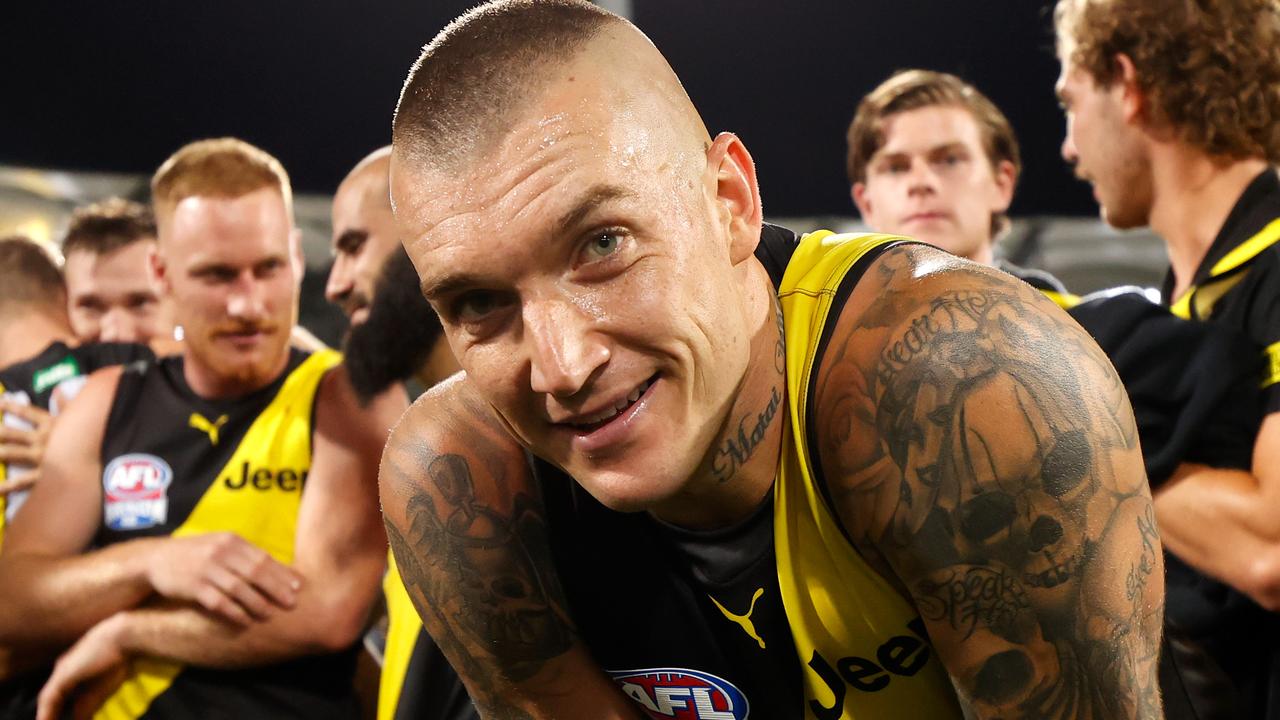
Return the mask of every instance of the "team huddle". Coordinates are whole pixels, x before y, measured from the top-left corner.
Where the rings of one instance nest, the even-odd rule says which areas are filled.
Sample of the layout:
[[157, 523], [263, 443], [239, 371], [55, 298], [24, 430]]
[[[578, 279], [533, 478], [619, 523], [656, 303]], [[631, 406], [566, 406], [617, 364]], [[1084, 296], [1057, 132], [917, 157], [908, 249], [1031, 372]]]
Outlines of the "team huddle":
[[357, 162], [333, 196], [333, 265], [324, 292], [351, 320], [339, 353], [298, 326], [303, 259], [286, 169], [266, 151], [232, 137], [181, 147], [153, 173], [150, 207], [115, 199], [78, 210], [62, 245], [63, 263], [26, 238], [0, 239], [0, 718], [196, 718], [846, 718], [1280, 718], [1280, 538], [1274, 510], [1280, 469], [1280, 9], [1276, 1], [1058, 0], [1053, 19], [1067, 127], [1061, 155], [1093, 189], [1104, 220], [1118, 228], [1148, 226], [1164, 240], [1170, 264], [1158, 303], [1123, 288], [1079, 297], [1046, 272], [1014, 266], [996, 253], [1024, 161], [1008, 119], [960, 77], [927, 70], [898, 71], [861, 100], [848, 131], [849, 192], [870, 233], [797, 232], [765, 221], [754, 161], [740, 137], [710, 132], [659, 49], [630, 22], [583, 0], [493, 0], [460, 16], [429, 43], [408, 73], [392, 123], [391, 143]]

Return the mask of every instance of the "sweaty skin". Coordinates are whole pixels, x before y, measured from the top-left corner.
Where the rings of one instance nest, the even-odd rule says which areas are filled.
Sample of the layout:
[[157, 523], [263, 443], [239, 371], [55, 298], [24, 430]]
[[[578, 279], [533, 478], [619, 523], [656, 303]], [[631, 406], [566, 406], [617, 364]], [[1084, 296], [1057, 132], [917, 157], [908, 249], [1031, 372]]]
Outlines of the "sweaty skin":
[[[380, 483], [389, 536], [411, 598], [487, 717], [633, 717], [637, 712], [594, 664], [568, 617], [546, 544], [546, 520], [522, 453], [525, 447], [562, 468], [604, 504], [619, 510], [642, 510], [684, 527], [722, 527], [746, 516], [772, 487], [784, 425], [766, 410], [784, 393], [779, 317], [768, 275], [752, 255], [762, 228], [759, 195], [750, 156], [736, 136], [709, 138], [665, 61], [637, 30], [618, 22], [561, 66], [492, 148], [459, 169], [432, 167], [393, 151], [392, 192], [401, 236], [465, 372], [420, 399], [396, 428], [384, 454]], [[840, 514], [860, 553], [918, 608], [973, 717], [1064, 718], [1159, 717], [1154, 666], [1162, 591], [1159, 543], [1147, 533], [1150, 507], [1131, 414], [1116, 377], [1090, 339], [1030, 288], [923, 247], [881, 255], [840, 314], [816, 393], [821, 450]], [[743, 422], [764, 424], [743, 442]], [[993, 448], [984, 459], [964, 443]]]

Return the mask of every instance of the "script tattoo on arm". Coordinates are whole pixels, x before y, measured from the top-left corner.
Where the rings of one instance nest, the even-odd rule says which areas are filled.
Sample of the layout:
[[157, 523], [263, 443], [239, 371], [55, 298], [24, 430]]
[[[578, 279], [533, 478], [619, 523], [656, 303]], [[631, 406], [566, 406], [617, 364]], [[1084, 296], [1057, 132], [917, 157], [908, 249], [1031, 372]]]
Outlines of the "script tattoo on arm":
[[548, 548], [545, 518], [522, 457], [497, 438], [493, 428], [478, 428], [466, 438], [466, 451], [438, 452], [413, 431], [413, 418], [408, 416], [404, 433], [398, 428], [384, 454], [381, 483], [388, 538], [406, 589], [432, 637], [449, 658], [486, 718], [533, 718], [515, 703], [513, 686], [538, 674], [549, 661], [568, 652], [577, 637], [568, 616]]
[[842, 313], [820, 367], [815, 396], [822, 468], [838, 513], [861, 555], [915, 602], [939, 654], [971, 712], [981, 718], [1098, 719], [1163, 717], [1155, 675], [1164, 598], [1162, 557], [1131, 410], [1116, 373], [1089, 336], [1028, 286], [995, 272], [951, 260], [924, 246], [899, 246], [877, 260]]

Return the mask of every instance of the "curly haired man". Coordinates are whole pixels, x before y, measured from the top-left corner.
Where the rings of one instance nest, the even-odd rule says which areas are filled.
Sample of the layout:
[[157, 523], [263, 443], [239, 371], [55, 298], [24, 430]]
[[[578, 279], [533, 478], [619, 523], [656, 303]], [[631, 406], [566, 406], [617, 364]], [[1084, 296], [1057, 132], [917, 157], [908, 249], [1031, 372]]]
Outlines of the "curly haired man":
[[1179, 0], [1060, 0], [1054, 13], [1062, 72], [1056, 87], [1068, 120], [1062, 155], [1094, 189], [1104, 220], [1120, 229], [1148, 225], [1165, 239], [1170, 263], [1162, 295], [1176, 315], [1244, 330], [1262, 351], [1259, 401], [1264, 413], [1254, 441], [1251, 469], [1185, 465], [1156, 494], [1156, 512], [1163, 542], [1173, 557], [1168, 563], [1168, 627], [1182, 629], [1215, 660], [1230, 691], [1213, 695], [1234, 705], [1227, 717], [1280, 717], [1280, 529], [1280, 305], [1280, 180], [1274, 167], [1280, 159], [1280, 5], [1274, 0], [1229, 0], [1194, 4]]

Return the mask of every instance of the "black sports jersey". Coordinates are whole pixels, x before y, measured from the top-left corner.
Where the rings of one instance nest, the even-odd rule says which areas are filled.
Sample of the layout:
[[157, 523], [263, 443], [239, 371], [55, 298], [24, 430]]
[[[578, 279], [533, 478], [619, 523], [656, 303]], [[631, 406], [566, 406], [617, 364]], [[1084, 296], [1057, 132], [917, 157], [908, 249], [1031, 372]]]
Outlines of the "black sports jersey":
[[[1261, 391], [1257, 394], [1263, 413], [1280, 412], [1280, 291], [1280, 181], [1274, 169], [1267, 169], [1251, 182], [1233, 208], [1194, 275], [1191, 288], [1179, 298], [1171, 298], [1174, 280], [1171, 270], [1166, 276], [1162, 296], [1178, 316], [1231, 328], [1248, 336], [1262, 354]], [[1266, 611], [1243, 594], [1194, 570], [1166, 552], [1166, 613], [1169, 623], [1184, 630], [1190, 640], [1204, 647], [1233, 683], [1241, 709], [1240, 718], [1280, 718], [1280, 616]], [[1231, 442], [1252, 444], [1257, 424]], [[1248, 461], [1233, 465], [1247, 470]], [[1247, 418], [1248, 402], [1241, 405]]]
[[46, 410], [50, 409], [50, 400], [55, 389], [66, 381], [88, 375], [101, 368], [154, 359], [153, 353], [146, 345], [127, 343], [93, 343], [71, 347], [60, 341], [51, 344], [38, 355], [28, 360], [0, 369], [0, 393], [25, 393], [29, 403]]
[[[96, 343], [70, 347], [60, 341], [55, 341], [34, 357], [0, 370], [0, 396], [17, 404], [34, 406], [56, 414], [57, 408], [53, 406], [54, 392], [61, 388], [64, 395], [74, 395], [90, 373], [102, 368], [154, 358], [150, 350], [146, 345], [119, 343]], [[14, 516], [25, 499], [27, 492], [19, 492], [0, 499], [0, 543], [3, 538], [4, 527]], [[12, 479], [15, 474], [31, 470], [22, 466], [0, 463], [0, 482]], [[5, 414], [2, 420], [4, 424], [30, 430], [30, 425], [18, 417]]]
[[1175, 313], [1188, 319], [1205, 320], [1235, 328], [1243, 332], [1263, 349], [1266, 363], [1262, 380], [1265, 412], [1280, 412], [1280, 244], [1280, 180], [1275, 169], [1268, 168], [1249, 185], [1230, 213], [1194, 275], [1191, 288], [1179, 298], [1170, 297], [1175, 283], [1171, 269], [1166, 275], [1163, 290], [1164, 299]]
[[[109, 414], [101, 450], [103, 518], [95, 542], [98, 547], [147, 536], [189, 535], [215, 531], [233, 531], [288, 565], [293, 559], [298, 510], [310, 467], [314, 400], [322, 376], [340, 360], [336, 352], [324, 351], [309, 355], [294, 349], [284, 372], [270, 385], [242, 397], [210, 400], [196, 395], [185, 381], [181, 356], [129, 367], [122, 376]], [[342, 653], [309, 656], [282, 663], [230, 671], [191, 667], [147, 657], [130, 661], [128, 678], [97, 712], [98, 718], [348, 718], [356, 712], [352, 681], [355, 647]]]

